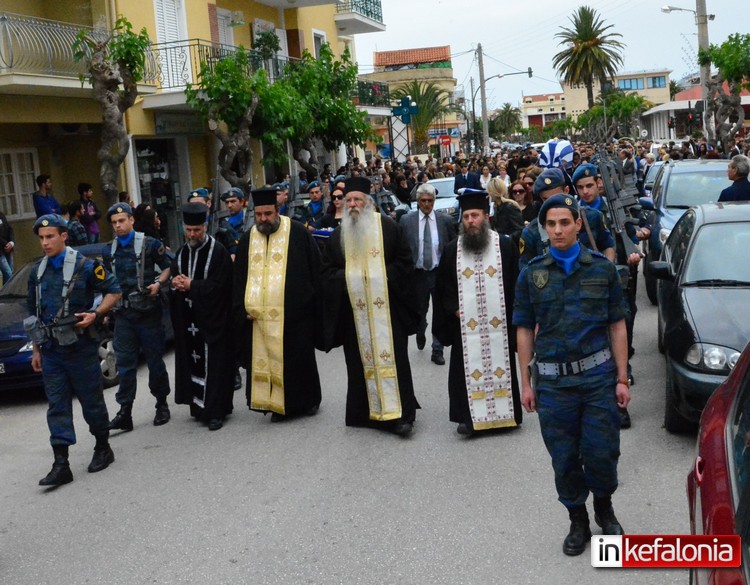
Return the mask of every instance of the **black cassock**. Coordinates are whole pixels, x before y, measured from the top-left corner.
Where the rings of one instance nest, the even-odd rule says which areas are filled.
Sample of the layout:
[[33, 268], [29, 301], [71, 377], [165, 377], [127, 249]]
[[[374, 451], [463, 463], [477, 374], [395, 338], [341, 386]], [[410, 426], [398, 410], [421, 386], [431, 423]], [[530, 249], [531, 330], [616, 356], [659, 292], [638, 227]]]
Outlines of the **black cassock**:
[[187, 293], [174, 290], [170, 292], [170, 309], [175, 335], [175, 401], [179, 404], [190, 404], [191, 415], [207, 422], [215, 418], [222, 418], [232, 411], [233, 386], [235, 366], [231, 346], [231, 337], [226, 333], [230, 329], [232, 282], [232, 263], [230, 255], [224, 247], [209, 236], [202, 245], [192, 249], [186, 244], [180, 249], [172, 266], [172, 276], [182, 274], [192, 278], [190, 289]]
[[389, 218], [378, 215], [382, 225], [385, 263], [388, 286], [393, 345], [402, 413], [401, 419], [383, 422], [370, 421], [369, 404], [357, 334], [345, 277], [345, 259], [342, 244], [340, 227], [333, 232], [324, 253], [324, 272], [326, 284], [326, 351], [343, 344], [348, 377], [346, 415], [346, 426], [370, 426], [387, 428], [403, 422], [413, 422], [419, 405], [415, 396], [407, 348], [408, 336], [417, 333], [420, 317], [412, 282], [414, 265], [408, 243], [398, 224]]
[[[456, 315], [459, 305], [458, 286], [456, 269], [457, 255], [457, 239], [447, 245], [442, 255], [436, 280], [436, 300], [433, 318], [433, 331], [437, 338], [446, 346], [452, 346], [449, 365], [449, 419], [453, 422], [466, 424], [469, 428], [473, 428], [468, 399], [464, 367], [462, 338], [459, 319]], [[515, 420], [518, 425], [522, 423], [522, 407], [520, 401], [520, 391], [515, 359], [516, 345], [515, 328], [511, 325], [515, 288], [518, 275], [518, 250], [510, 237], [501, 235], [500, 242], [503, 284], [506, 307], [506, 321], [508, 328], [511, 368], [511, 382]]]
[[[304, 225], [296, 221], [291, 221], [284, 295], [283, 367], [284, 391], [284, 408], [286, 417], [300, 415], [319, 405], [321, 401], [321, 388], [315, 353], [315, 347], [323, 348], [322, 305], [325, 301], [321, 293], [320, 260], [319, 248]], [[240, 363], [248, 371], [246, 391], [247, 403], [250, 407], [252, 387], [251, 363], [253, 340], [253, 322], [247, 319], [245, 305], [245, 294], [247, 282], [248, 256], [251, 230], [243, 234], [238, 244], [234, 267], [233, 312], [234, 328]]]

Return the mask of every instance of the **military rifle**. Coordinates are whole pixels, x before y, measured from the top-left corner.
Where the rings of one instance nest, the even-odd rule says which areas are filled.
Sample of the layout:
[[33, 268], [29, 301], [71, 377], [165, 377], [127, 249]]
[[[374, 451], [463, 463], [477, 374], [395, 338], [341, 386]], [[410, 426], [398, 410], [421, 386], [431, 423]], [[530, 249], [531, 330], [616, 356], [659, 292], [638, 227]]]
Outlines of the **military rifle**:
[[639, 220], [631, 216], [631, 212], [639, 212], [641, 208], [637, 195], [637, 190], [627, 191], [622, 187], [622, 182], [623, 175], [621, 163], [616, 154], [614, 157], [620, 165], [619, 167], [609, 154], [604, 148], [600, 148], [597, 163], [605, 192], [605, 200], [608, 208], [613, 231], [622, 244], [627, 256], [636, 253], [640, 253], [638, 246], [631, 240], [626, 229], [627, 224], [633, 224], [638, 225]]
[[209, 215], [208, 228], [208, 234], [214, 237], [219, 229], [221, 220], [229, 215], [228, 208], [220, 209], [221, 203], [221, 199], [219, 191], [219, 184], [220, 168], [217, 166], [217, 172], [215, 177], [212, 181], [212, 188], [210, 196], [211, 203], [211, 207]]

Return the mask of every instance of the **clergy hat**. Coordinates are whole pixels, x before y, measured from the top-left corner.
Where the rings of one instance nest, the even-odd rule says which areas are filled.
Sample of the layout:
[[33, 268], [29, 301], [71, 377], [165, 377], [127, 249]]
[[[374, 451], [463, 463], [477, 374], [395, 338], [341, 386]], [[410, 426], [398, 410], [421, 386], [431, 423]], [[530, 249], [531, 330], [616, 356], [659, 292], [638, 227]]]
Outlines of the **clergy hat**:
[[39, 217], [33, 225], [33, 231], [35, 235], [38, 235], [39, 228], [48, 227], [59, 228], [64, 231], [68, 231], [68, 226], [66, 220], [58, 214], [46, 214]]
[[210, 194], [207, 188], [198, 188], [191, 191], [188, 196], [188, 200], [194, 197], [200, 197], [207, 201], [210, 199]]
[[351, 177], [344, 181], [344, 195], [354, 191], [361, 192], [365, 194], [369, 194], [371, 185], [370, 180], [366, 177]]
[[461, 196], [459, 194], [458, 200], [462, 214], [468, 210], [478, 209], [488, 213], [489, 209], [489, 200], [487, 191], [468, 188], [462, 190]]
[[125, 213], [131, 216], [133, 215], [133, 211], [131, 207], [126, 203], [117, 203], [109, 208], [106, 215], [107, 221], [111, 221], [111, 217], [116, 214]]
[[277, 189], [273, 188], [266, 188], [264, 189], [258, 189], [251, 191], [251, 194], [253, 199], [254, 207], [270, 205], [276, 205], [277, 199]]
[[206, 223], [209, 210], [205, 204], [198, 202], [191, 202], [183, 205], [181, 209], [183, 218], [183, 224], [189, 226], [199, 226]]
[[235, 198], [243, 200], [245, 199], [245, 195], [242, 189], [235, 187], [231, 187], [228, 191], [221, 195], [221, 200], [224, 201], [231, 198]]
[[533, 193], [537, 195], [545, 191], [557, 188], [564, 188], [566, 185], [564, 174], [559, 168], [547, 168], [538, 176], [533, 185]]
[[598, 175], [598, 168], [594, 165], [589, 163], [585, 163], [578, 166], [572, 176], [572, 181], [574, 185], [582, 178], [592, 177], [596, 178]]
[[539, 225], [544, 226], [546, 219], [547, 210], [555, 208], [563, 208], [570, 209], [574, 219], [579, 219], [580, 212], [578, 204], [572, 196], [568, 194], [555, 194], [545, 201], [541, 207], [538, 217]]

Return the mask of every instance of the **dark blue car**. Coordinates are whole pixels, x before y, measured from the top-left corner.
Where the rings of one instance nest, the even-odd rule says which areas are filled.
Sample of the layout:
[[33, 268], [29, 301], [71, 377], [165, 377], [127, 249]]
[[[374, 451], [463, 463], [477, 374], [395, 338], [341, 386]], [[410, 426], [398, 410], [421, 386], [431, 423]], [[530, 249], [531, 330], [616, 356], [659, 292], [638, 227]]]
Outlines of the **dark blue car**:
[[693, 159], [680, 161], [669, 161], [662, 165], [655, 180], [651, 198], [644, 197], [640, 200], [644, 210], [648, 210], [652, 227], [651, 237], [644, 245], [646, 256], [644, 266], [644, 276], [648, 298], [652, 304], [657, 304], [656, 277], [650, 272], [649, 263], [660, 259], [664, 243], [676, 223], [686, 210], [693, 206], [717, 201], [722, 190], [732, 184], [727, 175], [728, 160], [714, 160]]

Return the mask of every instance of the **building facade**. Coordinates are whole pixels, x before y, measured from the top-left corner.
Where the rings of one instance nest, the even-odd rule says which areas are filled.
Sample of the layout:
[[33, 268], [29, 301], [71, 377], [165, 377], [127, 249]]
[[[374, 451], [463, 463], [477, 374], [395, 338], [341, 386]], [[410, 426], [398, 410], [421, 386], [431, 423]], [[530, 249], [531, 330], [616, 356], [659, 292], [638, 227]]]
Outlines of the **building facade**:
[[533, 127], [542, 128], [555, 121], [561, 120], [566, 118], [566, 96], [562, 93], [524, 95], [522, 99], [522, 127], [526, 129]]

